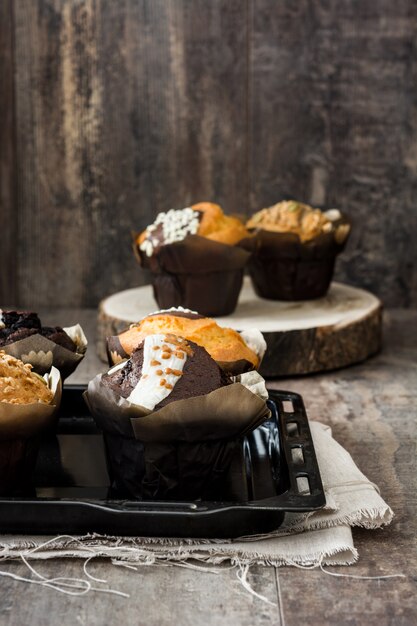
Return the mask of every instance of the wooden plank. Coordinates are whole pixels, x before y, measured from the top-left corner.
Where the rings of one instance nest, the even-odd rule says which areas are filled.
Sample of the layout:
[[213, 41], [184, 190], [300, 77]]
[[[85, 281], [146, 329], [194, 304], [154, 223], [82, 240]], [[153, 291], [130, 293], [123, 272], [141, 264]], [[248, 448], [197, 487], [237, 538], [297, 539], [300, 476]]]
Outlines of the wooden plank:
[[17, 232], [16, 193], [15, 133], [14, 102], [14, 62], [13, 39], [13, 4], [11, 0], [6, 0], [0, 3], [0, 212], [2, 224], [8, 226], [2, 228], [2, 238], [0, 250], [0, 303], [11, 302], [17, 302], [18, 298], [17, 275], [17, 256], [16, 252]]
[[[303, 395], [310, 418], [318, 419], [330, 425], [336, 438], [350, 452], [362, 471], [381, 488], [381, 494], [396, 513], [393, 523], [387, 528], [379, 531], [354, 530], [354, 541], [360, 556], [358, 564], [352, 568], [336, 567], [328, 568], [333, 572], [363, 576], [373, 576], [402, 573], [407, 577], [381, 581], [358, 580], [346, 578], [333, 578], [318, 571], [310, 572], [303, 577], [303, 594], [311, 599], [311, 604], [300, 601], [299, 582], [301, 574], [290, 568], [281, 569], [278, 573], [283, 612], [287, 626], [295, 625], [315, 615], [318, 622], [324, 625], [365, 624], [383, 626], [395, 625], [410, 626], [415, 623], [417, 608], [415, 572], [417, 567], [417, 557], [415, 549], [417, 502], [417, 463], [415, 453], [415, 444], [417, 437], [417, 423], [415, 419], [417, 405], [415, 356], [417, 352], [417, 334], [412, 332], [417, 320], [416, 311], [397, 311], [385, 316], [385, 343], [383, 353], [366, 363], [327, 376], [286, 380], [285, 387]], [[284, 386], [282, 382], [271, 385]]]
[[250, 91], [251, 145], [250, 150], [251, 209], [255, 210], [291, 196], [317, 205], [338, 206], [353, 218], [352, 236], [346, 250], [337, 261], [336, 279], [372, 290], [389, 306], [415, 306], [417, 302], [417, 284], [410, 256], [417, 230], [417, 215], [413, 207], [417, 178], [417, 154], [415, 149], [417, 132], [417, 104], [414, 94], [416, 75], [416, 49], [414, 45], [417, 21], [417, 4], [411, 0], [401, 0], [397, 2], [366, 0], [355, 2], [351, 0], [312, 3], [308, 0], [290, 1], [252, 0]]
[[17, 147], [19, 180], [18, 202], [19, 220], [19, 276], [22, 306], [38, 308], [41, 303], [75, 304], [88, 294], [87, 273], [94, 250], [94, 207], [97, 201], [97, 172], [90, 160], [98, 145], [98, 121], [100, 114], [96, 68], [95, 22], [91, 2], [63, 3], [48, 0], [44, 2], [15, 1]]
[[[144, 226], [160, 208], [183, 205], [202, 198], [218, 200], [230, 211], [260, 208], [286, 195], [294, 195], [313, 203], [337, 204], [351, 214], [356, 222], [347, 251], [339, 258], [336, 278], [374, 290], [388, 304], [416, 305], [417, 280], [410, 254], [417, 229], [417, 215], [413, 208], [417, 176], [416, 136], [417, 118], [413, 87], [417, 78], [416, 47], [412, 45], [417, 21], [417, 9], [413, 0], [314, 3], [264, 0], [197, 1], [129, 0], [84, 0], [74, 3], [57, 0], [2, 2], [4, 45], [8, 50], [15, 39], [16, 97], [16, 146], [12, 137], [13, 124], [2, 114], [7, 140], [2, 142], [2, 202], [13, 208], [16, 179], [10, 168], [17, 150], [18, 210], [8, 216], [9, 235], [1, 254], [14, 262], [2, 278], [3, 284], [18, 269], [22, 305], [93, 305], [110, 292], [144, 283], [145, 277], [134, 262], [129, 246], [130, 230]], [[10, 70], [3, 72], [2, 106], [13, 116], [11, 58], [2, 56]], [[14, 300], [15, 280], [8, 280], [6, 300]], [[9, 28], [11, 5], [15, 13], [14, 28]], [[15, 232], [16, 214], [20, 220], [19, 234]]]
[[[55, 626], [58, 616], [62, 624], [76, 623], [81, 625], [98, 626], [117, 623], [167, 626], [176, 623], [186, 626], [210, 626], [225, 625], [256, 626], [266, 624], [281, 625], [277, 606], [268, 605], [246, 591], [238, 581], [235, 569], [227, 568], [217, 574], [179, 567], [149, 566], [138, 566], [138, 571], [110, 565], [102, 561], [90, 562], [88, 569], [93, 576], [108, 580], [108, 585], [92, 584], [99, 587], [108, 587], [130, 594], [130, 599], [104, 594], [90, 595], [70, 598], [54, 591], [34, 585], [25, 585], [9, 579], [1, 579], [0, 594], [0, 622], [12, 626], [30, 625]], [[47, 563], [34, 563], [35, 568], [46, 577], [84, 577], [81, 561], [54, 560]], [[260, 589], [272, 602], [277, 602], [274, 568], [253, 567], [247, 579], [257, 593]], [[20, 576], [28, 576], [28, 569], [21, 563], [8, 562], [1, 565], [1, 569]], [[25, 594], [25, 602], [22, 602], [21, 592]]]
[[151, 0], [132, 0], [66, 3], [58, 0], [15, 1], [16, 21], [17, 144], [19, 164], [19, 275], [22, 303], [29, 307], [53, 304], [63, 306], [92, 305], [109, 292], [145, 281], [133, 257], [130, 245], [130, 231], [146, 224], [160, 210], [204, 199], [219, 201], [231, 212], [246, 207], [245, 169], [246, 165], [246, 14], [240, 0], [221, 3]]
[[[144, 227], [160, 209], [185, 206], [199, 198], [215, 198], [231, 211], [244, 207], [246, 196], [241, 184], [246, 159], [240, 141], [244, 134], [245, 118], [236, 114], [236, 109], [245, 99], [245, 60], [240, 51], [244, 43], [245, 14], [239, 13], [240, 2], [235, 0], [229, 3], [183, 2], [170, 3], [152, 0], [147, 2], [125, 2], [122, 10], [119, 3], [106, 3], [101, 6], [100, 23], [100, 56], [107, 69], [102, 75], [103, 98], [106, 103], [106, 121], [103, 127], [103, 144], [108, 147], [102, 163], [108, 174], [103, 177], [103, 193], [110, 207], [117, 207], [117, 211], [104, 209], [107, 222], [100, 225], [101, 237], [96, 259], [97, 272], [112, 256], [115, 270], [106, 277], [105, 288], [109, 294], [123, 284], [143, 284], [145, 277], [133, 259], [129, 242], [130, 230]], [[224, 91], [223, 82], [226, 78], [232, 89]]]

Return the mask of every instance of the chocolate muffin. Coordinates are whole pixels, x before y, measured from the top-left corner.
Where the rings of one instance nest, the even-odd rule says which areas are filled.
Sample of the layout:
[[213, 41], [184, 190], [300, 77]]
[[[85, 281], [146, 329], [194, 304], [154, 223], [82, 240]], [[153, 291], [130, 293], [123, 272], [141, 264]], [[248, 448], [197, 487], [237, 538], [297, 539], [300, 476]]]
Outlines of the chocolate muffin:
[[0, 310], [0, 348], [4, 349], [7, 353], [32, 365], [34, 370], [38, 374], [43, 375], [49, 371], [52, 365], [58, 369], [63, 379], [69, 376], [84, 357], [87, 347], [87, 340], [79, 324], [64, 329], [60, 326], [43, 326], [37, 314], [33, 312], [25, 311], [8, 310], [4, 311]]
[[336, 209], [325, 211], [289, 199], [257, 212], [247, 223], [247, 227], [255, 236], [240, 243], [252, 253], [248, 267], [255, 291], [260, 297], [277, 300], [308, 300], [324, 296], [329, 288], [333, 275], [336, 257], [344, 248], [350, 232], [350, 222]]
[[204, 395], [232, 383], [229, 379], [204, 348], [192, 342], [171, 334], [153, 334], [146, 337], [140, 346], [133, 351], [130, 359], [122, 368], [103, 376], [103, 384], [113, 389], [116, 393], [130, 402], [152, 410], [157, 410], [171, 402]]
[[151, 271], [155, 299], [160, 307], [182, 306], [196, 310], [205, 315], [227, 315], [235, 309], [242, 284], [244, 267], [249, 256], [248, 252], [236, 245], [242, 239], [248, 236], [248, 232], [243, 224], [238, 218], [225, 215], [219, 205], [205, 202], [182, 209], [159, 213], [153, 223], [134, 238], [134, 250], [138, 260], [142, 267]]
[[169, 333], [160, 333], [146, 336], [127, 362], [121, 362], [104, 375], [100, 374], [90, 381], [85, 397], [93, 418], [103, 432], [113, 497], [193, 499], [208, 497], [213, 486], [222, 479], [230, 464], [234, 449], [242, 437], [262, 423], [269, 415], [265, 394], [251, 384], [233, 382], [202, 347], [193, 342]]
[[47, 338], [57, 344], [73, 352], [77, 352], [77, 347], [75, 343], [60, 326], [50, 327], [42, 327], [41, 322], [37, 314], [33, 312], [23, 311], [6, 311], [0, 310], [0, 348], [33, 335], [39, 334]]

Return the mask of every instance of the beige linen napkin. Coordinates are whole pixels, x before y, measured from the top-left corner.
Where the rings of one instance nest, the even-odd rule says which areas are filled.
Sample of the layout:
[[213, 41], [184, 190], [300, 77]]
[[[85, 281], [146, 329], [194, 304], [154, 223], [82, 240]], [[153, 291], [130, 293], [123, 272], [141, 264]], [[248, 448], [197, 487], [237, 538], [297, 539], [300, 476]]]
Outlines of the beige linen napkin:
[[47, 559], [61, 557], [79, 558], [106, 557], [118, 562], [150, 564], [160, 562], [177, 563], [192, 559], [203, 564], [219, 564], [226, 561], [244, 568], [253, 564], [274, 565], [298, 565], [305, 566], [322, 564], [345, 565], [354, 563], [359, 558], [352, 539], [351, 526], [357, 526], [372, 529], [381, 527], [390, 523], [393, 517], [393, 512], [380, 496], [377, 488], [357, 467], [349, 454], [332, 437], [330, 428], [318, 422], [310, 422], [311, 429], [326, 496], [326, 505], [322, 510], [306, 514], [287, 514], [284, 524], [277, 531], [263, 535], [246, 537], [235, 540], [223, 540], [111, 537], [96, 534], [77, 537], [0, 536], [0, 560], [17, 558], [32, 559]]

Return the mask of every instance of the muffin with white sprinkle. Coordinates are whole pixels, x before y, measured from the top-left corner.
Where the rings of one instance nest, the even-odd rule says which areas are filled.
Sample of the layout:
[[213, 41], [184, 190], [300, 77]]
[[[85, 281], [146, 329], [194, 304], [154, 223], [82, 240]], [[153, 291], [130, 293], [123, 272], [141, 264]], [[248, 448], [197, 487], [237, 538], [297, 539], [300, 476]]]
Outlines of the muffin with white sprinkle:
[[141, 266], [152, 271], [154, 295], [159, 307], [182, 306], [198, 310], [204, 315], [227, 315], [235, 309], [242, 283], [244, 267], [250, 254], [236, 245], [249, 234], [242, 222], [236, 217], [225, 215], [220, 206], [212, 203], [204, 202], [186, 208], [159, 213], [153, 223], [134, 238], [134, 250]]

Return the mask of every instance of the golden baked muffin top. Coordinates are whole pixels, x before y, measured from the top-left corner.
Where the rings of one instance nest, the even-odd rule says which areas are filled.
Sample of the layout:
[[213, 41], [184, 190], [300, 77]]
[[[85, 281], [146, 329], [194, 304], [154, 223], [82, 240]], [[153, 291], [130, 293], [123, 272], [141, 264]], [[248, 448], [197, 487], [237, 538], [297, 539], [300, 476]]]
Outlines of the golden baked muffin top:
[[26, 364], [1, 350], [0, 352], [0, 401], [13, 404], [27, 404], [39, 402], [50, 404], [53, 399], [53, 394], [42, 377], [32, 372], [32, 365]]
[[173, 209], [158, 214], [154, 222], [138, 235], [136, 242], [142, 252], [150, 256], [161, 246], [184, 240], [189, 235], [198, 235], [217, 242], [231, 245], [235, 244], [248, 235], [248, 231], [244, 225], [238, 218], [225, 215], [220, 205], [208, 202], [202, 202], [186, 208], [177, 210]]
[[[292, 200], [287, 200], [278, 203], [268, 208], [263, 209], [253, 215], [246, 224], [247, 228], [259, 228], [274, 232], [292, 232], [299, 236], [301, 241], [309, 241], [323, 233], [330, 232], [333, 227], [332, 220], [323, 212], [308, 205]], [[335, 210], [331, 212], [331, 216], [336, 213], [340, 216], [339, 212]]]
[[119, 341], [124, 351], [129, 355], [143, 340], [147, 336], [153, 334], [168, 333], [185, 338], [205, 348], [212, 358], [218, 362], [227, 362], [244, 360], [250, 362], [255, 369], [259, 366], [260, 359], [254, 351], [250, 349], [238, 332], [232, 329], [219, 326], [213, 319], [196, 315], [189, 317], [173, 312], [159, 312], [144, 318], [141, 322], [134, 324], [126, 331], [119, 335]]
[[215, 241], [231, 245], [235, 244], [248, 235], [248, 231], [242, 222], [236, 217], [225, 215], [220, 205], [208, 202], [202, 202], [191, 206], [192, 210], [201, 212], [202, 216], [197, 233], [199, 235]]

